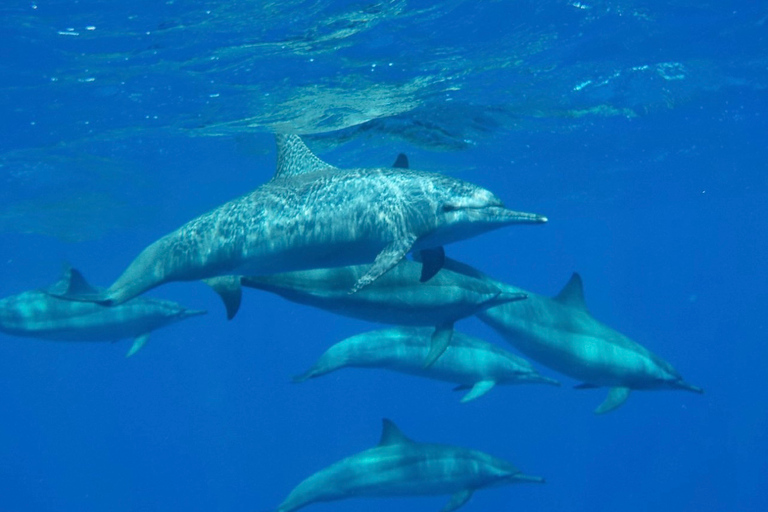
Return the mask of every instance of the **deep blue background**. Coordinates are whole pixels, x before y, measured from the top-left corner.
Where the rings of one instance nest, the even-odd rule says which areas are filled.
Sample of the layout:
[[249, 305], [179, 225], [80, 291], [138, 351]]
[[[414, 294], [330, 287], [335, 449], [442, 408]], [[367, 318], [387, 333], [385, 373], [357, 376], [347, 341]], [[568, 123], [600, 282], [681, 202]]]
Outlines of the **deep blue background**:
[[[297, 482], [328, 464], [377, 443], [382, 416], [392, 418], [412, 439], [473, 447], [510, 460], [526, 472], [547, 477], [548, 484], [478, 491], [465, 510], [672, 511], [766, 510], [768, 368], [767, 327], [768, 182], [766, 140], [765, 63], [765, 12], [733, 2], [716, 8], [706, 3], [674, 2], [663, 12], [641, 5], [595, 3], [580, 25], [567, 16], [582, 10], [561, 2], [485, 7], [455, 1], [433, 18], [407, 18], [413, 4], [374, 30], [378, 38], [360, 37], [283, 55], [270, 47], [262, 58], [273, 64], [260, 93], [299, 94], [304, 82], [332, 83], [353, 94], [357, 83], [340, 79], [331, 62], [354, 78], [366, 59], [381, 60], [403, 51], [426, 70], [446, 64], [426, 49], [414, 50], [403, 33], [433, 50], [466, 38], [452, 53], [482, 68], [484, 51], [522, 32], [542, 33], [554, 26], [562, 41], [531, 60], [560, 67], [563, 84], [553, 79], [531, 107], [514, 92], [523, 85], [496, 69], [491, 79], [464, 78], [464, 91], [421, 90], [421, 106], [403, 116], [375, 116], [374, 122], [307, 140], [331, 164], [386, 167], [400, 151], [408, 152], [413, 169], [441, 170], [491, 188], [513, 209], [548, 215], [548, 225], [510, 228], [448, 247], [449, 254], [506, 281], [541, 294], [556, 294], [575, 269], [584, 277], [588, 305], [595, 316], [670, 361], [688, 381], [707, 390], [703, 396], [679, 392], [635, 392], [620, 410], [602, 417], [592, 415], [607, 390], [586, 391], [541, 386], [499, 387], [478, 401], [462, 405], [449, 385], [384, 372], [347, 370], [299, 385], [289, 383], [332, 343], [376, 326], [333, 316], [248, 289], [240, 315], [228, 323], [216, 296], [200, 283], [172, 283], [150, 293], [210, 313], [157, 332], [138, 356], [125, 360], [129, 342], [95, 344], [55, 343], [0, 336], [0, 511], [268, 510], [277, 506]], [[212, 114], [198, 87], [212, 77], [231, 87], [249, 80], [241, 68], [197, 69], [191, 82], [173, 66], [159, 67], [127, 32], [127, 14], [99, 1], [80, 5], [77, 18], [102, 20], [116, 35], [101, 42], [106, 48], [57, 48], [73, 14], [54, 2], [43, 21], [28, 24], [30, 3], [7, 9], [7, 47], [19, 50], [4, 65], [0, 213], [0, 297], [53, 283], [63, 260], [75, 264], [95, 284], [108, 285], [143, 247], [195, 216], [268, 180], [274, 169], [274, 144], [268, 126], [320, 106], [296, 103], [253, 129], [211, 138], [183, 132], [195, 117], [218, 116], [217, 122], [246, 118], [248, 106], [236, 100]], [[180, 49], [170, 44], [156, 62], [185, 61], [205, 49], [287, 37], [318, 24], [317, 40], [329, 29], [317, 20], [359, 6], [354, 2], [329, 2], [297, 21], [290, 10], [263, 14], [265, 27], [247, 39], [248, 23], [227, 35], [198, 24], [195, 41]], [[611, 76], [610, 70], [677, 59], [698, 70], [681, 82], [629, 81], [614, 90], [598, 89], [589, 97], [557, 96], [583, 77]], [[80, 62], [101, 52], [132, 52], [143, 58], [120, 77], [120, 59], [86, 71], [116, 83], [82, 95], [77, 87], [50, 90], [49, 75], [73, 76]], [[344, 502], [313, 505], [311, 511], [439, 510], [449, 497]], [[634, 109], [639, 115], [574, 115], [581, 103]], [[460, 322], [458, 329], [503, 344], [490, 330], [473, 319]], [[314, 77], [295, 63], [318, 57], [326, 67]], [[138, 99], [132, 89], [140, 78], [152, 82]], [[158, 126], [143, 125], [144, 111], [159, 114]], [[503, 112], [506, 93], [523, 113]], [[500, 21], [502, 13], [514, 17], [514, 30]], [[142, 21], [154, 12], [133, 6]], [[436, 118], [439, 130], [418, 122]], [[457, 108], [442, 95], [456, 94]]]

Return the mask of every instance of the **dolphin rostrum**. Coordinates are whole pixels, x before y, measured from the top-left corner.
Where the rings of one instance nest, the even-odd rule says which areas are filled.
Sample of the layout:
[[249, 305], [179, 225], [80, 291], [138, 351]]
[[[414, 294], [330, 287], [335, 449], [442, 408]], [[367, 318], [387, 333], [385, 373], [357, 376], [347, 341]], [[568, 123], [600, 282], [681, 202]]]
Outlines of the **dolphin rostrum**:
[[415, 442], [404, 435], [393, 422], [384, 418], [381, 439], [377, 446], [346, 458], [314, 474], [299, 484], [278, 508], [276, 512], [292, 512], [313, 503], [339, 500], [356, 497], [383, 497], [451, 494], [451, 499], [441, 512], [452, 512], [465, 504], [476, 490], [486, 488], [522, 482], [544, 483], [544, 478], [524, 474], [510, 463], [482, 452], [453, 446]]
[[311, 152], [298, 136], [277, 134], [277, 172], [272, 179], [249, 194], [229, 202], [193, 220], [148, 246], [104, 293], [88, 296], [67, 296], [71, 299], [93, 301], [108, 305], [120, 304], [152, 288], [171, 281], [196, 280], [231, 274], [249, 275], [368, 263], [368, 269], [351, 288], [352, 292], [362, 289], [394, 266], [410, 251], [425, 252], [425, 277], [436, 270], [426, 266], [440, 266], [442, 246], [511, 224], [546, 222], [544, 216], [507, 210], [498, 198], [486, 189], [445, 175], [414, 171], [404, 168], [369, 168], [339, 169], [321, 160]]
[[621, 333], [605, 325], [592, 316], [586, 306], [581, 277], [575, 273], [559, 294], [553, 298], [538, 295], [494, 280], [467, 265], [447, 259], [445, 263], [446, 268], [469, 275], [482, 278], [508, 292], [525, 292], [529, 298], [517, 304], [502, 305], [479, 312], [477, 316], [496, 331], [523, 354], [548, 367], [583, 382], [577, 389], [610, 387], [608, 397], [594, 412], [598, 414], [613, 411], [624, 403], [632, 390], [676, 389], [702, 393], [702, 389], [686, 382], [671, 364]]
[[[316, 307], [339, 314], [363, 320], [398, 325], [434, 327], [430, 349], [424, 360], [424, 366], [429, 366], [440, 356], [451, 341], [454, 323], [458, 320], [472, 315], [485, 308], [525, 299], [525, 293], [502, 293], [500, 289], [484, 280], [442, 269], [426, 282], [421, 282], [422, 264], [404, 259], [372, 284], [354, 294], [349, 294], [349, 289], [366, 273], [368, 266], [362, 265], [298, 271], [258, 276], [245, 276], [241, 278], [242, 286], [260, 289], [278, 294], [291, 301]], [[225, 277], [207, 281], [217, 292], [221, 292], [220, 281], [231, 279]], [[220, 293], [226, 304], [228, 299], [227, 293]]]
[[294, 382], [301, 382], [347, 367], [379, 368], [459, 384], [457, 389], [469, 389], [468, 393], [461, 399], [462, 403], [478, 398], [489, 391], [497, 384], [540, 383], [559, 385], [557, 381], [541, 375], [525, 360], [492, 344], [456, 331], [445, 353], [430, 367], [424, 368], [423, 362], [430, 349], [431, 330], [426, 328], [397, 327], [352, 336], [330, 347], [307, 372], [294, 378]]
[[114, 341], [127, 338], [135, 338], [127, 356], [135, 354], [147, 341], [151, 331], [193, 316], [205, 314], [205, 311], [185, 309], [175, 302], [139, 297], [116, 307], [106, 307], [98, 304], [65, 300], [56, 297], [57, 294], [76, 293], [94, 294], [100, 291], [87, 283], [79, 271], [67, 266], [61, 279], [46, 290], [31, 290], [0, 300], [0, 331], [11, 335], [61, 341]]

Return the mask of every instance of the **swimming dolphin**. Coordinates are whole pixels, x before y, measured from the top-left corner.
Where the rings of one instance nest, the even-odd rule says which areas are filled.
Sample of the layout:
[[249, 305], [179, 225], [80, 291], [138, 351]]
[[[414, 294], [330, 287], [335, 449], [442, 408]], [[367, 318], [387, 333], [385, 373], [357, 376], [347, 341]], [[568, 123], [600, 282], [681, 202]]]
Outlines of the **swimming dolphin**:
[[[442, 269], [426, 282], [421, 282], [422, 264], [404, 259], [369, 286], [353, 294], [349, 293], [350, 288], [364, 276], [370, 266], [364, 265], [308, 270], [258, 276], [245, 276], [241, 278], [242, 286], [273, 292], [289, 300], [358, 319], [389, 324], [413, 326], [434, 326], [429, 353], [425, 353], [424, 366], [429, 366], [442, 354], [450, 342], [456, 320], [473, 315], [482, 309], [506, 303], [525, 299], [525, 293], [502, 293], [499, 288], [484, 280]], [[217, 291], [221, 291], [219, 284], [209, 281]], [[227, 293], [221, 295], [227, 303]]]
[[434, 495], [451, 494], [451, 499], [441, 512], [451, 512], [463, 506], [476, 490], [491, 487], [523, 482], [544, 483], [544, 478], [526, 475], [508, 462], [478, 451], [446, 445], [421, 443], [413, 441], [404, 435], [393, 422], [384, 418], [381, 439], [377, 446], [346, 458], [314, 474], [299, 484], [278, 508], [276, 512], [292, 512], [313, 503], [339, 500], [356, 497], [380, 497]]
[[166, 282], [204, 279], [229, 274], [250, 275], [368, 263], [370, 267], [350, 289], [355, 292], [368, 285], [390, 269], [410, 251], [424, 251], [426, 278], [441, 264], [441, 246], [511, 224], [547, 222], [544, 216], [507, 210], [497, 197], [487, 190], [466, 182], [439, 174], [412, 171], [404, 168], [371, 168], [339, 169], [321, 160], [311, 152], [298, 136], [277, 134], [277, 170], [272, 180], [251, 192], [191, 221], [147, 247], [105, 292], [94, 295], [66, 296], [71, 299], [93, 301], [108, 305], [117, 305]]
[[459, 389], [471, 390], [461, 399], [462, 403], [478, 398], [488, 392], [497, 384], [540, 383], [559, 385], [557, 381], [541, 375], [525, 360], [496, 346], [466, 334], [455, 332], [445, 353], [429, 368], [424, 368], [423, 361], [430, 349], [431, 330], [426, 328], [397, 327], [388, 329], [368, 332], [350, 337], [330, 347], [307, 372], [294, 378], [294, 382], [301, 382], [347, 367], [380, 368], [459, 384]]
[[59, 281], [47, 290], [32, 290], [0, 300], [0, 331], [12, 335], [62, 341], [114, 341], [127, 338], [135, 338], [126, 356], [131, 356], [144, 346], [148, 339], [151, 331], [193, 316], [205, 314], [205, 311], [185, 309], [175, 302], [139, 297], [119, 306], [111, 308], [92, 303], [71, 301], [58, 298], [54, 294], [73, 293], [99, 293], [97, 289], [88, 284], [78, 270], [67, 267]]
[[608, 397], [594, 412], [598, 414], [613, 411], [624, 403], [632, 390], [676, 389], [702, 393], [702, 389], [686, 382], [671, 364], [626, 336], [595, 319], [586, 308], [581, 277], [576, 272], [557, 296], [551, 298], [535, 294], [494, 280], [467, 265], [447, 259], [445, 265], [448, 269], [487, 279], [491, 283], [511, 293], [522, 292], [528, 294], [528, 299], [517, 304], [502, 305], [479, 312], [477, 317], [490, 326], [523, 354], [548, 367], [583, 382], [577, 389], [610, 387]]

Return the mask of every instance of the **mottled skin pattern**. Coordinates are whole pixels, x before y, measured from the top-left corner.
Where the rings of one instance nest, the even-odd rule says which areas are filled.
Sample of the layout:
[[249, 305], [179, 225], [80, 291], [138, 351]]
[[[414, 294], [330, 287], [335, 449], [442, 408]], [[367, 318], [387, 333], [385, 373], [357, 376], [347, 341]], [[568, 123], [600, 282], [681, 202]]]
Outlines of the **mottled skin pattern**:
[[204, 314], [204, 311], [188, 310], [173, 302], [146, 298], [138, 298], [116, 307], [108, 307], [93, 303], [69, 301], [54, 297], [43, 291], [29, 291], [0, 300], [0, 331], [10, 335], [62, 341], [112, 341], [128, 338], [133, 338], [192, 316]]
[[387, 369], [427, 378], [471, 386], [483, 381], [495, 384], [543, 383], [558, 385], [557, 381], [540, 375], [527, 361], [494, 345], [463, 333], [455, 332], [445, 353], [431, 366], [424, 368], [423, 362], [430, 349], [431, 330], [427, 328], [411, 328], [400, 327], [364, 333], [350, 337], [330, 347], [307, 372], [294, 380], [300, 381], [321, 376], [342, 368], [351, 367]]
[[358, 319], [397, 325], [435, 326], [456, 321], [474, 314], [481, 309], [524, 298], [524, 295], [503, 293], [495, 286], [483, 280], [444, 269], [427, 282], [420, 282], [421, 264], [405, 259], [369, 286], [353, 294], [348, 292], [366, 271], [370, 265], [360, 265], [308, 270], [258, 276], [248, 276], [241, 279], [242, 285], [275, 293], [289, 300]]
[[571, 288], [572, 296], [550, 298], [526, 291], [497, 281], [464, 264], [449, 260], [444, 265], [449, 269], [476, 277], [483, 277], [491, 283], [508, 292], [523, 292], [528, 294], [528, 298], [518, 303], [502, 305], [479, 312], [477, 316], [501, 335], [511, 344], [525, 355], [546, 366], [591, 386], [618, 387], [639, 390], [664, 389], [678, 389], [701, 392], [700, 388], [688, 384], [668, 362], [626, 336], [598, 321], [591, 315], [584, 305], [580, 278], [574, 277], [567, 288]]
[[292, 512], [313, 503], [359, 497], [381, 497], [456, 494], [465, 494], [466, 499], [456, 504], [450, 511], [463, 504], [475, 490], [520, 482], [543, 482], [543, 478], [524, 475], [510, 463], [482, 452], [448, 445], [420, 443], [407, 439], [392, 423], [385, 420], [385, 429], [380, 445], [344, 459], [314, 474], [299, 484], [278, 508], [276, 512]]
[[460, 180], [441, 175], [400, 169], [338, 169], [317, 159], [296, 136], [278, 135], [278, 170], [274, 178], [254, 191], [195, 219], [146, 248], [104, 294], [86, 299], [108, 304], [119, 304], [168, 281], [194, 280], [230, 274], [259, 274], [375, 262], [369, 274], [355, 286], [363, 287], [395, 264], [410, 250], [440, 246], [513, 223], [539, 223], [547, 221], [545, 217], [508, 211], [491, 192]]

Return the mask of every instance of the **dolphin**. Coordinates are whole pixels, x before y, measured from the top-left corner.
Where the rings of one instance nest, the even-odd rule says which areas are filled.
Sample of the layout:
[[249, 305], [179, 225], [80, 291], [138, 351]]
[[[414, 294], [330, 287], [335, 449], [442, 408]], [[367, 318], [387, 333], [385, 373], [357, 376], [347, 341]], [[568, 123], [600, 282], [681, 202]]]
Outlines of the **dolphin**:
[[544, 223], [547, 217], [505, 209], [499, 198], [484, 188], [440, 174], [413, 171], [406, 168], [368, 168], [340, 169], [325, 162], [312, 153], [297, 135], [277, 134], [276, 138], [278, 151], [276, 173], [271, 180], [250, 193], [227, 203], [193, 220], [145, 248], [117, 280], [103, 293], [92, 295], [70, 295], [65, 298], [117, 305], [166, 282], [196, 280], [225, 275], [263, 274], [366, 263], [370, 266], [349, 291], [355, 292], [370, 284], [394, 266], [410, 251], [424, 252], [425, 279], [440, 268], [443, 245], [472, 237], [500, 227], [518, 223]]
[[[502, 293], [500, 289], [484, 280], [442, 269], [426, 282], [421, 282], [422, 264], [404, 259], [371, 285], [351, 295], [348, 290], [367, 272], [368, 266], [364, 265], [307, 270], [257, 276], [245, 276], [240, 279], [242, 286], [273, 292], [289, 300], [358, 319], [396, 325], [419, 326], [434, 326], [431, 342], [432, 347], [424, 360], [424, 365], [429, 366], [442, 354], [450, 342], [456, 320], [473, 315], [482, 309], [506, 303], [525, 299], [525, 293]], [[229, 281], [229, 277], [207, 280], [227, 303], [229, 295], [222, 291], [222, 281]]]
[[384, 418], [381, 439], [377, 446], [346, 458], [314, 474], [295, 487], [276, 512], [292, 512], [313, 503], [339, 500], [356, 497], [383, 497], [451, 494], [451, 499], [441, 512], [452, 512], [465, 504], [476, 490], [491, 487], [523, 482], [544, 483], [544, 478], [524, 474], [510, 463], [482, 452], [453, 446], [415, 442], [404, 435], [392, 421]]
[[424, 368], [423, 361], [430, 349], [431, 330], [426, 328], [397, 327], [388, 329], [368, 332], [350, 337], [330, 347], [307, 372], [294, 378], [294, 382], [301, 382], [347, 367], [380, 368], [459, 384], [458, 390], [470, 389], [461, 400], [462, 403], [478, 398], [488, 392], [497, 384], [538, 383], [561, 385], [556, 380], [540, 375], [529, 362], [496, 346], [466, 334], [455, 332], [450, 344], [443, 355], [429, 368]]
[[175, 302], [139, 297], [119, 306], [111, 308], [92, 303], [71, 301], [57, 298], [55, 294], [74, 293], [94, 294], [99, 291], [88, 283], [79, 271], [67, 266], [60, 280], [46, 290], [31, 290], [0, 300], [0, 331], [11, 335], [58, 341], [114, 341], [127, 338], [135, 338], [126, 356], [130, 357], [145, 345], [152, 331], [192, 316], [203, 315], [206, 311], [185, 309]]
[[576, 389], [610, 387], [608, 397], [594, 412], [598, 414], [613, 411], [624, 403], [632, 390], [674, 389], [702, 393], [702, 389], [686, 382], [671, 364], [621, 333], [595, 319], [587, 309], [581, 276], [575, 272], [560, 293], [552, 298], [539, 295], [493, 280], [470, 266], [446, 258], [445, 268], [483, 279], [510, 293], [523, 292], [529, 297], [518, 304], [507, 304], [481, 311], [477, 315], [479, 319], [491, 327], [523, 354], [548, 367], [583, 382]]

